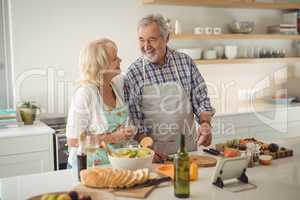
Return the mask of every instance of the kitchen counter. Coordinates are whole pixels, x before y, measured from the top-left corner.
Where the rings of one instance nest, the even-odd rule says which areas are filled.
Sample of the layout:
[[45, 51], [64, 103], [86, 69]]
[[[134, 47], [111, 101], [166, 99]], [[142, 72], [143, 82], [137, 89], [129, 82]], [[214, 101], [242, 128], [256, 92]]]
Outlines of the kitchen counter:
[[[292, 157], [282, 159], [274, 160], [271, 166], [259, 166], [247, 169], [247, 174], [251, 183], [257, 185], [256, 189], [235, 193], [234, 193], [217, 188], [211, 184], [211, 178], [215, 168], [199, 168], [199, 180], [191, 183], [191, 199], [220, 200], [252, 200], [256, 199], [271, 200], [280, 200], [285, 199], [294, 200], [298, 200], [300, 195], [300, 137], [296, 137], [282, 141], [280, 145], [294, 149], [294, 156]], [[76, 174], [71, 170], [64, 170], [58, 171], [22, 176], [0, 179], [0, 200], [22, 200], [41, 193], [70, 190], [70, 189], [78, 184]], [[173, 194], [173, 187], [163, 187], [155, 189], [148, 197], [147, 200], [168, 199], [176, 199]], [[116, 197], [117, 200], [125, 200], [131, 198], [126, 198]]]
[[55, 131], [42, 122], [37, 122], [32, 125], [22, 125], [19, 127], [10, 128], [0, 129], [0, 138], [16, 137], [23, 136], [28, 136], [48, 134], [53, 134]]
[[248, 102], [228, 102], [224, 105], [213, 105], [216, 110], [216, 112], [215, 116], [218, 117], [229, 116], [236, 115], [253, 113], [260, 112], [264, 112], [278, 110], [300, 109], [300, 103], [282, 104], [277, 104], [266, 101], [259, 100], [257, 101], [252, 102], [254, 103]]

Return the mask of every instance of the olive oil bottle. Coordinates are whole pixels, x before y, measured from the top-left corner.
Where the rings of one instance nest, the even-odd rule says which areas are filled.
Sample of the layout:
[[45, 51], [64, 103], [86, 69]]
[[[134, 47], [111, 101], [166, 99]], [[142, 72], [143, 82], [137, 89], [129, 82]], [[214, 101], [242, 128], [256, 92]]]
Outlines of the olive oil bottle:
[[176, 197], [181, 198], [189, 198], [190, 194], [190, 184], [189, 179], [190, 181], [189, 172], [189, 157], [187, 152], [185, 148], [185, 136], [182, 134], [179, 135], [179, 140], [180, 146], [174, 158], [174, 193]]

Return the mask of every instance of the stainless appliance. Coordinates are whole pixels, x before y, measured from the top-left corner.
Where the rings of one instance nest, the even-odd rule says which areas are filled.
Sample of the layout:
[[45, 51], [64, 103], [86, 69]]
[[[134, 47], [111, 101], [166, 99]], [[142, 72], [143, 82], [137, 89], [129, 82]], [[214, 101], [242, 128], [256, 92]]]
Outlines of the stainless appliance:
[[296, 77], [294, 78], [288, 79], [287, 84], [287, 92], [288, 96], [295, 97], [296, 97], [296, 101], [299, 102], [300, 102], [300, 91], [299, 87], [300, 83], [300, 77]]
[[53, 135], [53, 140], [54, 160], [54, 169], [57, 170], [66, 169], [67, 167], [68, 151], [66, 133], [66, 117], [62, 116], [60, 117], [54, 116], [56, 117], [50, 116], [46, 116], [48, 117], [43, 116], [45, 117], [41, 117], [41, 121], [42, 121], [50, 127], [54, 129], [56, 131]]

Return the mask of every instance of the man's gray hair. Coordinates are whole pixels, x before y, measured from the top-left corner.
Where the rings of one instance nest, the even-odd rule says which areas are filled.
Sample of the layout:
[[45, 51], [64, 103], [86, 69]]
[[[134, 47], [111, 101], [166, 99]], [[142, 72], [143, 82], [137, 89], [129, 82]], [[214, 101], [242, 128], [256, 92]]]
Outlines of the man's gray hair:
[[163, 38], [167, 38], [168, 34], [169, 36], [170, 30], [169, 23], [168, 19], [164, 17], [160, 14], [149, 14], [142, 18], [138, 23], [138, 28], [143, 27], [141, 26], [146, 26], [152, 23], [156, 23], [159, 27], [160, 29], [160, 33]]

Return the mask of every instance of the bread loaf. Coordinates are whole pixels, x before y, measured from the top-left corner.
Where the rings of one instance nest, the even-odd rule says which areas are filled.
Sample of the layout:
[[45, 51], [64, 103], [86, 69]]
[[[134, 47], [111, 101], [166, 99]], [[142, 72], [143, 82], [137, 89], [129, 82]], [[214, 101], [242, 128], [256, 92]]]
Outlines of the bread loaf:
[[81, 182], [83, 185], [90, 187], [105, 188], [119, 188], [130, 187], [137, 184], [141, 184], [145, 182], [149, 179], [149, 170], [145, 168], [146, 169], [141, 169], [134, 171], [117, 169], [105, 168], [92, 168], [94, 169], [89, 169], [83, 170], [80, 172]]

